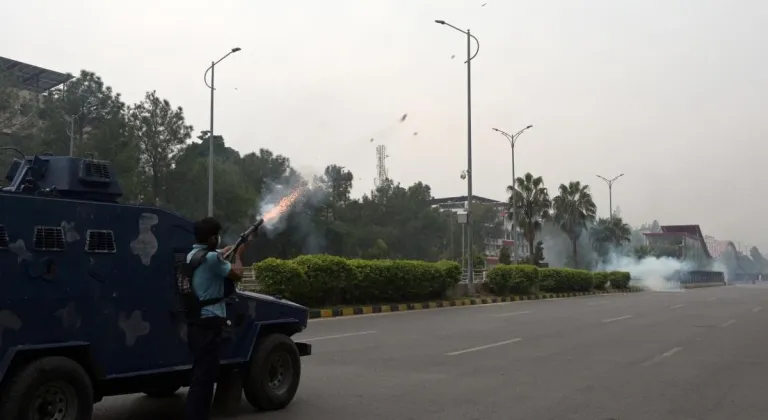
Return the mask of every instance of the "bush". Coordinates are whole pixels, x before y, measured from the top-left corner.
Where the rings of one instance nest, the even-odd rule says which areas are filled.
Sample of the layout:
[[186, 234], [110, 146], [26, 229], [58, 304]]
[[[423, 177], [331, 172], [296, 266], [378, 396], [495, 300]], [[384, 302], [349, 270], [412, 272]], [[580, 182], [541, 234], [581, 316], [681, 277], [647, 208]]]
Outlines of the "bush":
[[501, 295], [516, 294], [528, 294], [534, 292], [539, 282], [539, 270], [536, 266], [528, 265], [499, 265], [491, 269], [488, 275], [488, 280], [492, 291], [497, 294]]
[[612, 289], [628, 289], [631, 278], [631, 274], [627, 272], [617, 271], [613, 271], [608, 273], [607, 272], [609, 282]]
[[541, 292], [578, 292], [591, 290], [594, 286], [594, 282], [593, 273], [585, 270], [578, 270], [563, 268], [543, 268], [539, 270], [539, 283]]
[[457, 263], [445, 261], [434, 263], [420, 261], [352, 260], [326, 255], [307, 255], [288, 261], [268, 259], [254, 265], [254, 273], [262, 286], [262, 292], [269, 294], [276, 294], [310, 307], [332, 306], [346, 304], [413, 302], [441, 298], [460, 281], [461, 269]]
[[597, 290], [605, 290], [608, 284], [609, 280], [609, 273], [605, 272], [594, 272], [593, 275], [595, 283], [593, 287]]

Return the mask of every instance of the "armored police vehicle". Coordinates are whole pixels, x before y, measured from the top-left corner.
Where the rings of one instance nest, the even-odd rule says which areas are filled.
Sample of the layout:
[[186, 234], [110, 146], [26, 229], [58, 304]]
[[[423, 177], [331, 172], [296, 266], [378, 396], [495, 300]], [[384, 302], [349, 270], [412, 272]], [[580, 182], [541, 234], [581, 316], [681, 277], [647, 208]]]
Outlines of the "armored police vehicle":
[[[180, 215], [158, 208], [117, 203], [123, 193], [108, 161], [46, 155], [29, 157], [15, 150], [21, 158], [14, 159], [5, 177], [10, 184], [0, 190], [0, 420], [90, 420], [93, 404], [107, 396], [142, 392], [153, 397], [169, 396], [190, 383], [191, 355], [186, 342], [186, 322], [176, 295], [176, 273], [194, 243], [192, 221]], [[291, 337], [308, 326], [308, 308], [277, 297], [239, 291], [226, 299], [231, 332], [221, 348], [222, 368], [218, 389], [228, 388], [222, 377], [233, 383], [237, 400], [243, 393], [252, 406], [261, 410], [281, 409], [290, 403], [298, 388], [301, 370], [300, 357], [311, 354], [310, 344], [293, 342]]]

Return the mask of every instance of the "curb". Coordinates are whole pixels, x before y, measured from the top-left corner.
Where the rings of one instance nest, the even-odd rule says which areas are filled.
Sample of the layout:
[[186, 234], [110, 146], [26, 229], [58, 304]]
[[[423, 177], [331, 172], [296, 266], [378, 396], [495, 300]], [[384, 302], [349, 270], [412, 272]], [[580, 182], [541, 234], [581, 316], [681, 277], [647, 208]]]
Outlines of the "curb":
[[430, 309], [467, 306], [483, 305], [518, 301], [541, 300], [596, 295], [606, 295], [619, 293], [640, 292], [644, 290], [639, 288], [631, 288], [626, 290], [621, 290], [560, 293], [547, 293], [536, 295], [530, 295], [484, 298], [477, 298], [446, 300], [417, 303], [382, 305], [376, 305], [354, 306], [330, 309], [310, 309], [309, 319], [334, 318], [383, 313], [399, 312]]

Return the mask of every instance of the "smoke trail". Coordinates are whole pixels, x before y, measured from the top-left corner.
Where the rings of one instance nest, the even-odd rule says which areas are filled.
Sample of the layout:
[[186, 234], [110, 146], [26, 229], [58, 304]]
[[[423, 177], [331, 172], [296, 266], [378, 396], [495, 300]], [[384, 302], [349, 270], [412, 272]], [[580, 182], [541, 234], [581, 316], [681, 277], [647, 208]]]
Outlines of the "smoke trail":
[[321, 253], [325, 244], [323, 236], [317, 231], [317, 227], [313, 223], [311, 215], [313, 211], [324, 203], [327, 198], [327, 194], [318, 181], [318, 177], [314, 177], [311, 182], [298, 174], [292, 174], [278, 182], [268, 184], [265, 189], [265, 193], [254, 211], [254, 216], [264, 219], [264, 224], [262, 228], [268, 237], [273, 238], [287, 229], [290, 221], [294, 238], [303, 242], [303, 253]]

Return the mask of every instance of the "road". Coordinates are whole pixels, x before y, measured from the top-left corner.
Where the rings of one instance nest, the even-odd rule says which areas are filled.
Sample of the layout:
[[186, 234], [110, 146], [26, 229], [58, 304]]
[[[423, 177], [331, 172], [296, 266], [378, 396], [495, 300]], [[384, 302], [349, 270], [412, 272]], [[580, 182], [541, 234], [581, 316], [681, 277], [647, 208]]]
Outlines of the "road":
[[[768, 380], [768, 285], [742, 285], [673, 292], [650, 292], [452, 308], [313, 321], [300, 338], [312, 342], [314, 354], [304, 360], [302, 381], [296, 399], [285, 411], [255, 414], [245, 402], [239, 419], [288, 420], [388, 419], [452, 420], [467, 419], [542, 420], [689, 420], [760, 419], [768, 417], [768, 399], [764, 394]], [[95, 420], [180, 419], [182, 397], [156, 402], [141, 396], [110, 397], [96, 406]]]

